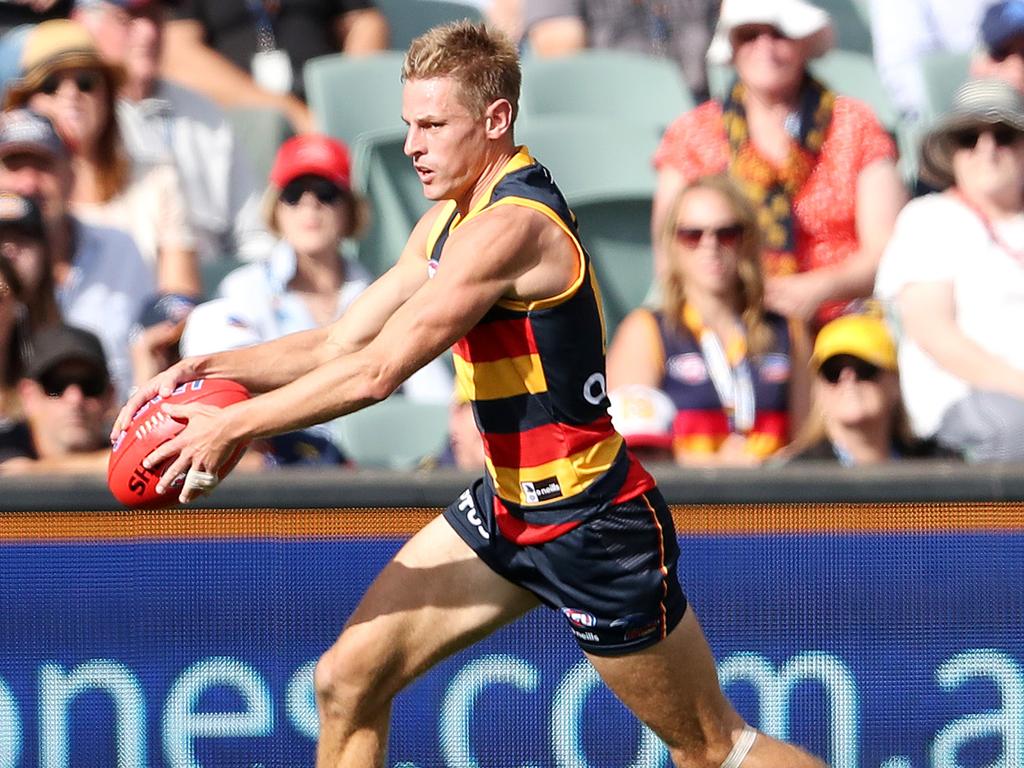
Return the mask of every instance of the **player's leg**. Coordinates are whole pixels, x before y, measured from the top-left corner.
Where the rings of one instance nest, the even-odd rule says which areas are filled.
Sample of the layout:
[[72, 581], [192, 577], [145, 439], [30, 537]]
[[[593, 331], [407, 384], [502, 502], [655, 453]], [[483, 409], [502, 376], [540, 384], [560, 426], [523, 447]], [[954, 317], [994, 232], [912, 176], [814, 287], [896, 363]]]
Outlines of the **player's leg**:
[[537, 605], [537, 599], [491, 570], [460, 537], [445, 519], [440, 516], [415, 535], [380, 573], [350, 618], [338, 640], [321, 658], [314, 673], [321, 727], [317, 756], [318, 768], [376, 768], [384, 765], [392, 698], [407, 684], [438, 661], [490, 633]]
[[798, 748], [748, 729], [721, 690], [713, 657], [692, 607], [688, 607], [683, 618], [664, 640], [640, 651], [624, 656], [587, 656], [611, 690], [667, 744], [675, 766], [691, 768], [822, 768], [825, 764]]

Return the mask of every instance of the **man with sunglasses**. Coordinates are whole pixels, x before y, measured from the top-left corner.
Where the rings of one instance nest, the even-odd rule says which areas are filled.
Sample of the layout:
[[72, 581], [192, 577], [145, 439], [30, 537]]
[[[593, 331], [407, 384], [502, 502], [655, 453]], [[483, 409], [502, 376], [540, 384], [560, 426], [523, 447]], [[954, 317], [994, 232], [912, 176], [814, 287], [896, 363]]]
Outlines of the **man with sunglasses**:
[[24, 375], [17, 388], [31, 440], [22, 445], [0, 446], [0, 473], [17, 474], [40, 472], [101, 472], [105, 470], [109, 452], [106, 437], [114, 394], [102, 346], [98, 338], [86, 330], [65, 324], [40, 330], [32, 336]]
[[875, 289], [876, 295], [892, 302], [902, 331], [898, 355], [903, 395], [915, 433], [964, 454], [968, 462], [1024, 461], [1024, 348], [1019, 339], [1024, 323], [1024, 95], [1000, 79], [968, 81], [955, 95], [952, 108], [923, 139], [921, 176], [940, 191], [915, 200], [902, 211], [881, 262]]

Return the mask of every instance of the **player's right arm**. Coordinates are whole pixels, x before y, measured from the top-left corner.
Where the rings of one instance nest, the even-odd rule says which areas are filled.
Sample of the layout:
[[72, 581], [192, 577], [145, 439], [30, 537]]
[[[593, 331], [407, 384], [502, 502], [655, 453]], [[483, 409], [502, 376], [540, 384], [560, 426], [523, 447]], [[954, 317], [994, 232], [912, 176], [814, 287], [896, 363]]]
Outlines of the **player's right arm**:
[[418, 222], [396, 264], [368, 287], [338, 319], [329, 325], [291, 334], [263, 343], [244, 348], [185, 358], [140, 386], [123, 406], [112, 428], [111, 439], [115, 439], [140, 406], [158, 394], [166, 397], [181, 383], [198, 378], [226, 378], [239, 382], [255, 393], [265, 392], [287, 384], [338, 356], [359, 350], [375, 338], [391, 315], [428, 279], [426, 249], [428, 235], [443, 203], [430, 209]]

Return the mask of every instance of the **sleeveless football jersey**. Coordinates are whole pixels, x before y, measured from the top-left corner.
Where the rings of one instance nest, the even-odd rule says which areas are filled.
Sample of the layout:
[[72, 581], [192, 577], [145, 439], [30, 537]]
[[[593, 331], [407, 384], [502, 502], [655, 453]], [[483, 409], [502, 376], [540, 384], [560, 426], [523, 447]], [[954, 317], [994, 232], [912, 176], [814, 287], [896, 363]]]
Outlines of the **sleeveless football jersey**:
[[620, 435], [612, 427], [606, 390], [604, 327], [598, 286], [577, 230], [575, 218], [546, 168], [537, 163], [523, 146], [503, 170], [490, 189], [463, 219], [452, 200], [441, 210], [428, 240], [427, 256], [431, 272], [444, 269], [444, 247], [451, 232], [465, 222], [498, 205], [518, 205], [538, 211], [558, 225], [575, 246], [579, 260], [578, 273], [573, 283], [560, 294], [534, 302], [500, 299], [453, 348], [457, 382], [473, 404], [476, 421], [482, 435], [486, 459], [487, 479], [495, 494], [496, 515], [503, 534], [517, 543], [536, 543], [552, 539], [600, 511], [602, 505], [627, 500], [655, 486], [652, 478], [629, 454]]

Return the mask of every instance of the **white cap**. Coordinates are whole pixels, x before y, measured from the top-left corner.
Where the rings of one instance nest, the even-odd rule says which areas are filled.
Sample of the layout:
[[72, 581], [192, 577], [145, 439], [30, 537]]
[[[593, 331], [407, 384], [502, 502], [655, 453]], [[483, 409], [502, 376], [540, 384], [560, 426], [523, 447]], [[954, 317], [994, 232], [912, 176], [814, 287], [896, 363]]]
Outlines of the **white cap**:
[[755, 24], [771, 25], [788, 38], [800, 40], [810, 39], [810, 58], [818, 58], [834, 45], [834, 34], [830, 15], [824, 10], [803, 0], [724, 0], [716, 30], [707, 53], [707, 60], [713, 64], [725, 65], [732, 62], [733, 52], [730, 36], [733, 30], [741, 26]]
[[672, 432], [676, 409], [672, 401], [666, 393], [658, 389], [642, 385], [627, 385], [610, 392], [608, 396], [611, 403], [609, 411], [615, 428], [624, 438], [628, 446], [643, 447], [671, 448], [672, 443]]

